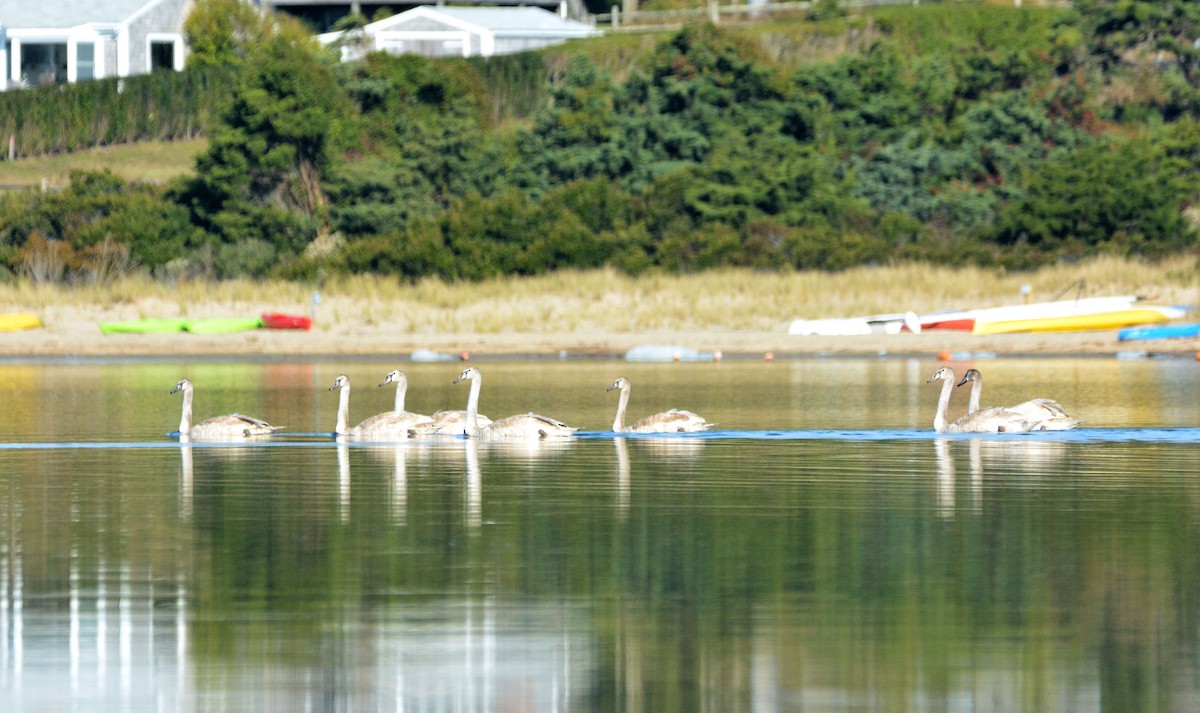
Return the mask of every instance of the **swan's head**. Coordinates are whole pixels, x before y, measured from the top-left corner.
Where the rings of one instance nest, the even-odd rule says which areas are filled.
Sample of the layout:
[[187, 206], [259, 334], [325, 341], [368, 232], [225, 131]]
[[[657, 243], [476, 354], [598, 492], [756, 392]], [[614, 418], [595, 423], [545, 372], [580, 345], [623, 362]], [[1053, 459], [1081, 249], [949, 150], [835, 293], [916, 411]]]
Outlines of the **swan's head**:
[[459, 377], [452, 382], [454, 384], [467, 380], [477, 379], [480, 378], [480, 371], [474, 367], [468, 367], [467, 369], [463, 370]]
[[948, 367], [940, 367], [927, 381], [926, 383], [931, 383], [935, 381], [953, 381], [955, 377], [953, 370]]
[[977, 369], [971, 368], [966, 371], [961, 379], [956, 386], [959, 387], [970, 382], [982, 382], [982, 378], [981, 374]]
[[624, 377], [618, 377], [607, 390], [610, 392], [617, 389], [626, 389], [630, 387], [630, 383], [628, 379]]
[[350, 383], [348, 377], [343, 374], [337, 376], [331, 386], [328, 390], [331, 391], [343, 388], [348, 388]]
[[183, 391], [189, 390], [192, 388], [192, 384], [189, 379], [183, 378], [185, 379], [180, 380], [174, 388], [169, 394], [174, 394]]
[[392, 383], [403, 384], [407, 384], [406, 376], [402, 371], [396, 370], [392, 370], [386, 374], [383, 382], [377, 386], [382, 387]]

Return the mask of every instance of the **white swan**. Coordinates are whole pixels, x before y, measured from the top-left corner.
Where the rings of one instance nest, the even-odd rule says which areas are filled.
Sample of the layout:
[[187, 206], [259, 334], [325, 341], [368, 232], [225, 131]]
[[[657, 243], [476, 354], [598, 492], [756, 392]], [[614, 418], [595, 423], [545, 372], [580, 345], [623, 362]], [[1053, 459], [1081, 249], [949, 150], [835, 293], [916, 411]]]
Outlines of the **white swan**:
[[[414, 427], [412, 435], [429, 436], [455, 436], [463, 434], [466, 428], [466, 410], [440, 410], [431, 416], [421, 417], [430, 419], [430, 424], [421, 423]], [[399, 412], [405, 412], [405, 397], [407, 389], [407, 379], [405, 374], [398, 370], [393, 370], [386, 375], [384, 380], [379, 386], [384, 386], [390, 383], [397, 383], [394, 411]], [[478, 413], [477, 418], [481, 427], [491, 424], [492, 420], [484, 415]]]
[[240, 414], [229, 414], [212, 417], [194, 425], [192, 415], [194, 391], [192, 382], [187, 378], [180, 380], [170, 394], [183, 392], [183, 404], [179, 432], [181, 437], [196, 440], [236, 440], [270, 435], [281, 427], [274, 427], [260, 419]]
[[[1005, 409], [1023, 414], [1032, 424], [1031, 430], [1069, 430], [1078, 425], [1078, 421], [1067, 415], [1064, 409], [1054, 400], [1043, 398], [1035, 398]], [[969, 382], [972, 383], [968, 408], [968, 413], [979, 411], [983, 381], [981, 373], [973, 368], [967, 370], [957, 386], [961, 386]]]
[[487, 425], [480, 425], [478, 414], [478, 403], [482, 382], [481, 372], [476, 367], [469, 367], [454, 380], [454, 384], [469, 380], [471, 384], [466, 413], [465, 435], [483, 440], [527, 440], [568, 437], [573, 435], [579, 429], [547, 417], [531, 413], [511, 416], [497, 420]]
[[1006, 409], [996, 407], [980, 410], [966, 415], [953, 422], [948, 422], [946, 415], [952, 391], [955, 387], [955, 373], [948, 367], [940, 367], [926, 383], [942, 380], [943, 384], [934, 420], [934, 428], [937, 433], [958, 432], [977, 432], [988, 433], [1011, 432], [1025, 432], [1031, 430], [1032, 424], [1022, 414]]
[[352, 428], [349, 425], [349, 411], [350, 379], [343, 374], [336, 377], [329, 391], [340, 389], [339, 404], [335, 432], [339, 436], [348, 436], [358, 438], [407, 438], [419, 429], [427, 427], [433, 422], [429, 417], [402, 411], [392, 411], [380, 413], [365, 420]]
[[671, 433], [704, 431], [714, 425], [709, 423], [702, 417], [690, 411], [673, 409], [642, 418], [629, 426], [625, 426], [625, 415], [631, 389], [631, 382], [626, 377], [618, 377], [606, 391], [620, 389], [620, 396], [612, 431], [619, 433], [623, 432], [634, 433]]

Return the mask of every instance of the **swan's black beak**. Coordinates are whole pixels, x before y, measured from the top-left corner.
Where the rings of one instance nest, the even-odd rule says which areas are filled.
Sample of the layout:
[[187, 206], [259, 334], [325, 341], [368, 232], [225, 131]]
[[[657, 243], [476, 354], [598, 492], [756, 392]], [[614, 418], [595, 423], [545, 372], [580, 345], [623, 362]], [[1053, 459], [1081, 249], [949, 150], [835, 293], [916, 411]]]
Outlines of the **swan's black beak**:
[[618, 388], [618, 385], [614, 383], [614, 384], [607, 388], [606, 391], [610, 392], [615, 389]]
[[179, 392], [182, 390], [182, 386], [178, 385], [170, 391], [170, 394], [174, 394]]
[[956, 388], [968, 383], [970, 380], [966, 377], [965, 377], [956, 384]]

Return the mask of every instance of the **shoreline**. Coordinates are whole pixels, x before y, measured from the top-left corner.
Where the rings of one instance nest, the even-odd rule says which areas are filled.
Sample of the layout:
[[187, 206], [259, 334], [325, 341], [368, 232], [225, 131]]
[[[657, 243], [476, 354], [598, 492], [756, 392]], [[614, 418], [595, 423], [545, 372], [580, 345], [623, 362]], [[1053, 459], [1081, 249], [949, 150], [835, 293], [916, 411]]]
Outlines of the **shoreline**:
[[1112, 358], [1149, 357], [1200, 359], [1200, 338], [1121, 342], [1115, 329], [1106, 331], [980, 335], [953, 331], [845, 336], [791, 336], [782, 324], [778, 331], [710, 329], [691, 330], [609, 331], [396, 334], [384, 326], [314, 325], [311, 331], [262, 329], [226, 334], [102, 334], [94, 321], [55, 321], [40, 328], [0, 333], [0, 359], [6, 362], [73, 359], [238, 359], [320, 360], [342, 358], [400, 358], [411, 362], [413, 353], [425, 349], [460, 361], [463, 355], [480, 359], [535, 359], [622, 358], [632, 347], [659, 346], [721, 354], [722, 359], [761, 359], [869, 357], [894, 358], [1108, 357]]

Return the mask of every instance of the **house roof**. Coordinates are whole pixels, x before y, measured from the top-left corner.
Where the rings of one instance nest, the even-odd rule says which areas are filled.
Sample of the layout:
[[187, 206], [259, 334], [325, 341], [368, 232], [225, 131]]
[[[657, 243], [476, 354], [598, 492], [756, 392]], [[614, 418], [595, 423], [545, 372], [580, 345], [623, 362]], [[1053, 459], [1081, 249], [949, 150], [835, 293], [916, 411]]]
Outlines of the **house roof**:
[[447, 6], [437, 7], [421, 6], [371, 24], [365, 28], [368, 33], [394, 29], [406, 21], [419, 16], [448, 19], [456, 24], [472, 25], [482, 30], [490, 31], [499, 36], [530, 35], [548, 35], [568, 37], [588, 36], [600, 33], [591, 26], [575, 20], [565, 19], [550, 11], [536, 7], [479, 7]]
[[6, 29], [47, 28], [68, 28], [89, 24], [117, 24], [136, 14], [146, 6], [156, 4], [160, 0], [94, 0], [90, 2], [81, 2], [70, 0], [0, 0], [0, 25]]

